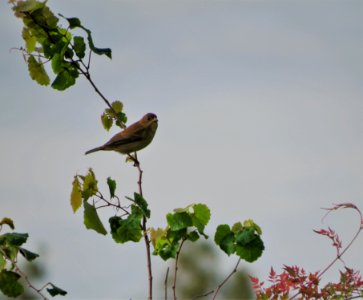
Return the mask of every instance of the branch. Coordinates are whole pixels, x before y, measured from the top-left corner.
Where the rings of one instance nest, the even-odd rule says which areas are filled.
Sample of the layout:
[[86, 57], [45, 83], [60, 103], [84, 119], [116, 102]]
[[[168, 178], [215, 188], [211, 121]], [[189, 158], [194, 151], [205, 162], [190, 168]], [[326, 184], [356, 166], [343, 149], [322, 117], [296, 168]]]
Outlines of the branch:
[[34, 290], [43, 300], [48, 300], [48, 299], [44, 294], [43, 296], [42, 291], [49, 283], [48, 283], [41, 288], [39, 289], [34, 286], [30, 281], [27, 275], [22, 271], [21, 270], [18, 266], [16, 262], [12, 260], [8, 257], [6, 255], [6, 258], [10, 260], [13, 265], [15, 266], [15, 270], [25, 281], [30, 289]]
[[239, 258], [237, 262], [237, 263], [232, 271], [218, 286], [214, 294], [213, 295], [212, 299], [214, 300], [216, 297], [219, 291], [223, 286], [236, 272], [239, 264], [241, 260], [241, 258]]
[[[150, 241], [147, 230], [147, 220], [146, 216], [143, 216], [142, 225], [143, 234], [146, 248], [147, 260], [148, 277], [149, 283], [149, 294], [148, 299], [150, 300], [152, 299], [153, 289], [153, 278], [152, 273], [151, 256], [150, 245]], [[138, 169], [139, 174], [138, 183], [139, 190], [139, 194], [143, 197], [142, 188], [142, 180], [143, 170], [141, 169], [139, 161], [137, 159], [137, 155], [135, 151], [135, 157], [129, 156], [134, 162], [134, 166]]]
[[169, 268], [168, 266], [167, 270], [164, 283], [165, 289], [164, 296], [165, 300], [167, 300], [167, 285], [169, 272]]
[[176, 292], [176, 286], [177, 276], [178, 266], [179, 256], [183, 245], [186, 240], [184, 238], [181, 242], [181, 243], [176, 255], [174, 271], [174, 280], [172, 290], [173, 288], [173, 299], [175, 300], [177, 299]]
[[[94, 89], [95, 91], [102, 99], [114, 114], [116, 117], [117, 115], [117, 113], [116, 112], [111, 105], [108, 99], [103, 95], [94, 82], [91, 78], [91, 76], [89, 72], [84, 70], [78, 66], [77, 65], [75, 62], [75, 61], [72, 60], [75, 64], [82, 75], [84, 75], [86, 79], [87, 79]], [[83, 65], [83, 60], [82, 63]]]
[[121, 206], [121, 204], [119, 199], [117, 196], [115, 197], [117, 200], [117, 204], [115, 204], [105, 198], [104, 197], [101, 192], [98, 192], [95, 196], [105, 203], [104, 205], [101, 205], [95, 208], [98, 209], [106, 207], [113, 207], [117, 210], [121, 210], [126, 214], [124, 215], [128, 215], [131, 213], [124, 208], [126, 207]]
[[206, 293], [198, 296], [193, 299], [195, 299], [205, 297], [210, 295], [213, 294], [212, 300], [216, 299], [216, 297], [220, 290], [226, 283], [237, 271], [237, 269], [241, 261], [241, 258], [239, 258], [234, 268], [231, 272], [217, 287], [217, 288]]

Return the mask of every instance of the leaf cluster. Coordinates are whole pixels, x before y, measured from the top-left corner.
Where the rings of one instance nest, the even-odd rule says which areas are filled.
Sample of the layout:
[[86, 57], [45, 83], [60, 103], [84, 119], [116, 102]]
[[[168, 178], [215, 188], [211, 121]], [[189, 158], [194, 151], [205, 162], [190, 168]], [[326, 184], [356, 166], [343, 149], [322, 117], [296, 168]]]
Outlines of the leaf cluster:
[[116, 126], [123, 128], [126, 128], [125, 124], [127, 121], [127, 117], [125, 113], [123, 111], [123, 103], [117, 100], [111, 103], [111, 108], [106, 108], [105, 110], [101, 116], [101, 121], [104, 128], [108, 131], [112, 126], [115, 121]]
[[[144, 218], [150, 218], [150, 212], [147, 201], [139, 194], [134, 192], [134, 198], [126, 197], [132, 203], [127, 207], [122, 207], [119, 199], [116, 194], [116, 181], [108, 177], [107, 184], [109, 188], [110, 199], [106, 199], [98, 188], [98, 182], [92, 169], [90, 168], [85, 176], [75, 175], [72, 185], [71, 200], [71, 207], [75, 213], [82, 205], [84, 209], [84, 224], [87, 229], [91, 229], [100, 234], [106, 235], [107, 231], [98, 214], [98, 210], [105, 207], [113, 207], [116, 211], [116, 215], [109, 218], [110, 232], [115, 242], [120, 243], [124, 243], [129, 241], [138, 242], [142, 236], [142, 228], [141, 224]], [[89, 199], [97, 199], [90, 203]], [[121, 215], [117, 214], [121, 211]]]
[[261, 236], [262, 232], [261, 229], [253, 220], [250, 219], [243, 222], [245, 223], [238, 222], [233, 225], [232, 228], [227, 224], [219, 225], [217, 228], [214, 238], [216, 244], [229, 256], [232, 254], [236, 254], [242, 259], [248, 262], [253, 262], [261, 256], [264, 249], [264, 245]]
[[175, 258], [182, 242], [188, 240], [194, 242], [198, 240], [202, 236], [208, 239], [208, 237], [204, 232], [205, 227], [208, 223], [210, 219], [210, 210], [206, 205], [198, 203], [200, 204], [191, 204], [185, 208], [175, 209], [173, 213], [168, 213], [166, 217], [167, 223], [167, 227], [164, 229], [160, 228], [156, 229], [151, 229], [150, 233], [151, 235], [151, 239], [154, 249], [153, 255], [159, 255], [163, 260], [167, 260], [170, 258]]
[[[46, 63], [50, 62], [55, 77], [51, 84], [52, 88], [62, 91], [74, 85], [80, 73], [89, 75], [88, 71], [89, 67], [83, 61], [86, 55], [87, 47], [93, 53], [100, 55], [105, 55], [111, 58], [112, 54], [109, 48], [99, 48], [95, 47], [92, 36], [91, 31], [83, 26], [78, 18], [64, 18], [68, 24], [68, 28], [63, 28], [59, 18], [49, 9], [46, 1], [26, 0], [28, 1], [12, 1], [14, 14], [23, 21], [23, 25], [22, 36], [25, 43], [25, 49], [22, 48], [28, 66], [30, 77], [41, 85], [50, 85], [50, 79], [48, 74], [44, 67]], [[86, 39], [82, 36], [72, 34], [71, 31], [77, 28], [80, 29], [85, 33]]]
[[[40, 256], [22, 247], [26, 242], [29, 236], [27, 233], [8, 232], [0, 235], [0, 291], [6, 296], [15, 298], [24, 293], [24, 287], [18, 280], [23, 276], [17, 264], [19, 255], [21, 256], [30, 262]], [[66, 295], [67, 292], [57, 287], [52, 283], [48, 283], [44, 288], [48, 285], [47, 291], [51, 296], [62, 295]], [[8, 225], [13, 231], [15, 228], [13, 221], [9, 218], [3, 218], [0, 222], [0, 231], [4, 225]], [[39, 292], [42, 290], [36, 290]]]

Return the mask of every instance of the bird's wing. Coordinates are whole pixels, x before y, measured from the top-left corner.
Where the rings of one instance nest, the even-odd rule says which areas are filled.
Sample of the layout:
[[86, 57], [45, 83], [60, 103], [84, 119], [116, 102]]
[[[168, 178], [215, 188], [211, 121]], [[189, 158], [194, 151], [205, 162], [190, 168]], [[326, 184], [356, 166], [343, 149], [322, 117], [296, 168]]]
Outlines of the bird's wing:
[[137, 128], [133, 128], [132, 133], [128, 130], [132, 128], [127, 128], [128, 129], [124, 131], [117, 134], [108, 141], [104, 146], [115, 146], [127, 144], [132, 143], [143, 140], [146, 133], [145, 127], [140, 126], [135, 127]]

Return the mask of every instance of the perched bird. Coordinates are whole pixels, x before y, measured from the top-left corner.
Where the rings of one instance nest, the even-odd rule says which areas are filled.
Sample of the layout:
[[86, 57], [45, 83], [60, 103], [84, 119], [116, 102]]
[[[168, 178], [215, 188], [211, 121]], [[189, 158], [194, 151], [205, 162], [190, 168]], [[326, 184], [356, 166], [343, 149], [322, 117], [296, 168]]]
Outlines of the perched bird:
[[94, 152], [102, 150], [109, 151], [114, 151], [118, 152], [122, 154], [129, 154], [140, 150], [144, 148], [150, 144], [153, 139], [157, 129], [158, 125], [158, 120], [156, 115], [152, 113], [147, 113], [137, 122], [131, 125], [122, 131], [113, 136], [108, 142], [101, 146], [87, 151], [86, 155]]

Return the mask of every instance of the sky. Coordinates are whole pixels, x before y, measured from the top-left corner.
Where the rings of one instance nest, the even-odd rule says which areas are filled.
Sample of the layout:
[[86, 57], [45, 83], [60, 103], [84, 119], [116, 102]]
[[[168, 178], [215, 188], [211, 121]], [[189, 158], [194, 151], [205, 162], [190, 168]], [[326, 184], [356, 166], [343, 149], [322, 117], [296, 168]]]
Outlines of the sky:
[[[153, 143], [139, 154], [144, 173], [143, 190], [152, 211], [149, 227], [165, 227], [165, 214], [176, 208], [195, 203], [205, 203], [211, 209], [212, 217], [206, 230], [212, 240], [217, 224], [231, 224], [251, 218], [262, 227], [265, 250], [261, 258], [253, 264], [243, 263], [239, 267], [265, 280], [272, 265], [278, 271], [285, 265], [299, 265], [312, 272], [323, 269], [336, 255], [329, 240], [314, 233], [313, 229], [333, 227], [346, 245], [359, 227], [359, 218], [355, 212], [347, 210], [337, 211], [322, 220], [326, 209], [334, 203], [351, 202], [363, 209], [363, 2], [358, 0], [334, 1], [262, 1], [110, 1], [50, 0], [49, 5], [54, 12], [70, 17], [79, 17], [84, 25], [91, 29], [96, 45], [113, 49], [113, 59], [93, 56], [91, 71], [95, 83], [110, 100], [122, 100], [130, 122], [137, 121], [146, 111], [158, 114], [159, 128]], [[22, 46], [20, 20], [15, 18], [6, 2], [0, 2], [1, 43], [0, 48], [0, 138], [2, 142], [0, 161], [0, 217], [13, 217], [17, 232], [29, 232], [28, 249], [41, 253], [47, 269], [46, 280], [51, 281], [68, 291], [67, 299], [145, 299], [147, 292], [146, 259], [143, 243], [120, 245], [114, 243], [109, 235], [104, 237], [84, 228], [81, 211], [74, 215], [68, 201], [74, 174], [84, 174], [90, 166], [94, 169], [101, 189], [106, 190], [106, 179], [109, 175], [117, 181], [119, 196], [131, 196], [137, 189], [137, 171], [118, 154], [106, 152], [84, 156], [84, 152], [107, 141], [118, 130], [104, 131], [100, 122], [100, 116], [105, 106], [85, 79], [80, 78], [75, 86], [62, 93], [40, 85], [31, 80], [21, 54], [12, 48]], [[363, 271], [363, 236], [359, 237], [344, 257], [345, 265]], [[166, 265], [159, 258], [153, 257], [155, 285], [164, 280]], [[228, 274], [238, 259], [221, 254], [221, 273]], [[338, 270], [345, 266], [339, 262], [326, 276], [325, 280], [338, 280]], [[105, 224], [112, 211], [100, 212]]]

